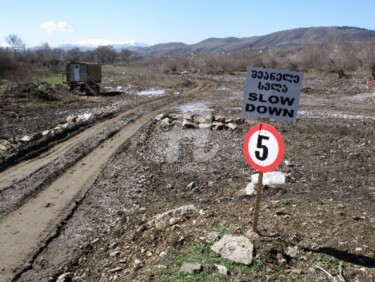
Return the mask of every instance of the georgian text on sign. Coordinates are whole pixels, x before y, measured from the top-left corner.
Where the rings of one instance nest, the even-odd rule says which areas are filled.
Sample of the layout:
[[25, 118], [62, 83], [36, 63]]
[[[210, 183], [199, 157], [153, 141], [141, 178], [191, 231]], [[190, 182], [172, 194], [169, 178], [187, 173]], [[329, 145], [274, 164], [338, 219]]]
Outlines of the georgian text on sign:
[[284, 121], [295, 121], [297, 117], [300, 93], [303, 77], [303, 73], [283, 70], [267, 69], [263, 68], [247, 67], [247, 75], [243, 101], [242, 111], [245, 116], [249, 116], [279, 120]]

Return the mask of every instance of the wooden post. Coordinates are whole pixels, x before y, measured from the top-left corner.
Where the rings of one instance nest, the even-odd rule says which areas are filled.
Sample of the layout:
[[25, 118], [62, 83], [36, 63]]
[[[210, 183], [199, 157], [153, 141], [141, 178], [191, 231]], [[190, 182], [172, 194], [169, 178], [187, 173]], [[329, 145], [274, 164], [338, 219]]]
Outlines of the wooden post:
[[[256, 195], [254, 213], [253, 226], [252, 228], [253, 232], [257, 232], [257, 227], [259, 216], [260, 208], [260, 204], [261, 196], [263, 185], [263, 172], [259, 172], [257, 185], [256, 188]], [[269, 118], [261, 120], [262, 123], [269, 124]]]
[[253, 232], [257, 232], [257, 225], [258, 223], [260, 206], [261, 192], [263, 184], [263, 172], [259, 172], [258, 181], [256, 189], [255, 209], [254, 212], [253, 229], [252, 228]]

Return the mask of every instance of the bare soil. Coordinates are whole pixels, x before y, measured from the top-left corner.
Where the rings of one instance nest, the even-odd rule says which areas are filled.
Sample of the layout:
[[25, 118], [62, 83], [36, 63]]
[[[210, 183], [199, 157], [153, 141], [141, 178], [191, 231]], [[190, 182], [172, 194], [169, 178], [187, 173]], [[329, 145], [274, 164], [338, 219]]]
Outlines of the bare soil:
[[[1, 250], [0, 269], [1, 281], [55, 281], [64, 274], [65, 281], [331, 281], [330, 275], [339, 281], [375, 281], [375, 113], [373, 94], [366, 89], [366, 79], [356, 74], [341, 80], [332, 74], [309, 72], [305, 74], [298, 121], [294, 123], [271, 122], [282, 134], [286, 149], [283, 163], [277, 170], [287, 174], [287, 183], [263, 188], [260, 216], [258, 228], [259, 236], [251, 239], [254, 244], [254, 262], [248, 267], [233, 266], [225, 277], [215, 272], [212, 260], [220, 260], [208, 249], [212, 242], [206, 238], [212, 233], [244, 235], [252, 228], [254, 196], [245, 194], [245, 188], [255, 171], [245, 162], [242, 152], [242, 142], [247, 130], [259, 121], [255, 119], [243, 119], [241, 108], [245, 74], [210, 76], [184, 74], [186, 82], [160, 97], [141, 97], [126, 92], [122, 95], [89, 97], [69, 96], [64, 88], [43, 91], [54, 98], [46, 99], [32, 93], [25, 95], [18, 87], [5, 94], [1, 108], [1, 139], [9, 140], [14, 146], [1, 154], [2, 169], [0, 176], [0, 232]], [[192, 115], [192, 120], [208, 116], [235, 120], [236, 129], [207, 130], [182, 127], [183, 115]], [[19, 139], [64, 123], [67, 116], [93, 112], [93, 118], [61, 131], [67, 134], [44, 136], [23, 144]], [[149, 223], [156, 215], [185, 205], [194, 205], [195, 211], [172, 219], [162, 228]], [[202, 263], [203, 272], [192, 276], [180, 273], [179, 268], [184, 261]], [[167, 123], [155, 118], [161, 113], [175, 118]], [[191, 252], [199, 248], [199, 255], [193, 258]], [[168, 75], [172, 78], [181, 79], [180, 75]]]

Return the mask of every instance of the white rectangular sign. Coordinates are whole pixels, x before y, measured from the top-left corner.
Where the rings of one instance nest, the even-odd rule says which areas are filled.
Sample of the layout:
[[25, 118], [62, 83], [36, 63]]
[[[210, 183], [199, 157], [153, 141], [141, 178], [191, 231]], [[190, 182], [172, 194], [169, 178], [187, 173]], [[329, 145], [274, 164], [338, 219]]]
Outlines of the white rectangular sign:
[[294, 122], [296, 120], [298, 110], [300, 94], [303, 78], [303, 73], [284, 70], [280, 70], [252, 67], [248, 67], [242, 107], [242, 111], [245, 116], [248, 116]]

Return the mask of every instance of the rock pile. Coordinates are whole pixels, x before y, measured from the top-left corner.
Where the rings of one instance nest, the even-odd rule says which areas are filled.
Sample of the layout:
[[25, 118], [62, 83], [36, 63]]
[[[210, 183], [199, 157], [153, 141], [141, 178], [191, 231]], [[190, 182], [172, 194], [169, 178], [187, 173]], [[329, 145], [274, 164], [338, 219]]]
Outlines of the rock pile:
[[236, 130], [239, 125], [244, 123], [244, 118], [235, 118], [220, 116], [209, 115], [203, 116], [199, 115], [185, 114], [183, 115], [174, 113], [166, 114], [162, 114], [158, 115], [155, 119], [161, 127], [180, 126], [184, 129], [200, 129], [221, 130], [225, 129], [230, 131]]

